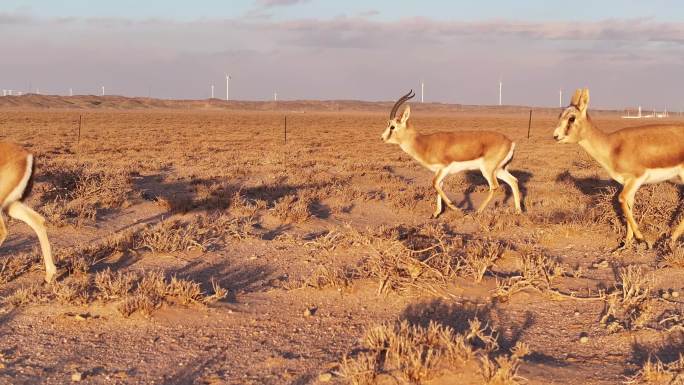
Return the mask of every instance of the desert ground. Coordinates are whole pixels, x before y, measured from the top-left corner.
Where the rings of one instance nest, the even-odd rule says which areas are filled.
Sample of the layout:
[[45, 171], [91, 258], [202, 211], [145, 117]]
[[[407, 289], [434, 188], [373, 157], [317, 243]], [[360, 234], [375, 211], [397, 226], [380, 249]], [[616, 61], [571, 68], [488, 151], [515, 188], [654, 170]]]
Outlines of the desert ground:
[[[666, 242], [672, 224], [684, 216], [684, 187], [673, 183], [645, 186], [638, 192], [635, 215], [647, 238], [657, 242], [651, 250], [642, 245], [613, 253], [626, 232], [615, 196], [619, 186], [578, 146], [555, 144], [552, 135], [559, 109], [535, 109], [528, 140], [529, 109], [412, 104], [412, 120], [419, 130], [491, 130], [505, 133], [518, 144], [510, 169], [522, 185], [524, 213], [517, 216], [506, 184], [482, 215], [473, 210], [486, 194], [486, 181], [476, 172], [448, 176], [444, 188], [461, 209], [431, 220], [435, 199], [430, 173], [395, 146], [380, 141], [391, 103], [280, 103], [154, 102], [120, 98], [5, 98], [0, 104], [0, 136], [23, 145], [36, 155], [35, 185], [27, 203], [46, 217], [60, 272], [58, 281], [46, 285], [37, 240], [26, 224], [9, 220], [10, 236], [0, 248], [0, 383], [177, 384], [561, 384], [682, 383], [684, 376], [684, 239], [672, 250]], [[610, 131], [645, 121], [620, 119], [618, 112], [597, 111], [591, 116], [601, 129]]]

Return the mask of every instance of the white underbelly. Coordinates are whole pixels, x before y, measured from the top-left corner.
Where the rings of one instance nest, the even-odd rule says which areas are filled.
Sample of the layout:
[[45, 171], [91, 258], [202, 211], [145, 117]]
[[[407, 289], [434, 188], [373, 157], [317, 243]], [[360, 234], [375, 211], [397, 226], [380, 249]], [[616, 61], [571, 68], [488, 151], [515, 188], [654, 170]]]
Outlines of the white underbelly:
[[657, 183], [667, 181], [679, 177], [684, 174], [684, 167], [680, 166], [669, 168], [648, 169], [646, 170], [644, 184], [650, 184]]
[[478, 158], [470, 161], [453, 162], [447, 166], [439, 164], [427, 165], [427, 168], [434, 172], [435, 172], [446, 167], [448, 174], [454, 174], [462, 171], [471, 170], [480, 170], [483, 164], [483, 158]]

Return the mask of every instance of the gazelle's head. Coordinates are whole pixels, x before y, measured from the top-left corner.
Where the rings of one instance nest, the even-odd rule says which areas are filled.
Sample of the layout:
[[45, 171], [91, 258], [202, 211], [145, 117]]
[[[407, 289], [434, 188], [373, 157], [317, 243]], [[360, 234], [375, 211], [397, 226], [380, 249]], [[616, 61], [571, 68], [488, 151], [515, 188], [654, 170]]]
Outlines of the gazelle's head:
[[399, 119], [395, 116], [397, 111], [402, 104], [416, 95], [411, 91], [400, 98], [394, 105], [390, 114], [390, 119], [387, 127], [381, 136], [382, 140], [386, 143], [400, 144], [407, 135], [410, 130], [408, 123], [410, 116], [410, 108], [408, 105]]
[[587, 114], [587, 110], [589, 102], [589, 91], [586, 87], [585, 89], [577, 89], [571, 100], [571, 104], [560, 114], [558, 124], [554, 131], [554, 139], [559, 143], [577, 143], [582, 139], [584, 130], [589, 124], [589, 119]]

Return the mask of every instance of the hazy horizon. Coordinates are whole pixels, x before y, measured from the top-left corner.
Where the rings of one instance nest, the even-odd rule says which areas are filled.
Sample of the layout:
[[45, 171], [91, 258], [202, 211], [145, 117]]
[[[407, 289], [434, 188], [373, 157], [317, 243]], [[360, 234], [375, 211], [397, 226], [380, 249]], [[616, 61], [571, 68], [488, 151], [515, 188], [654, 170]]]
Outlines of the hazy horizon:
[[677, 111], [684, 107], [684, 80], [681, 75], [684, 64], [684, 5], [666, 0], [649, 2], [606, 0], [598, 4], [572, 5], [555, 1], [525, 0], [511, 4], [503, 1], [471, 2], [351, 1], [342, 3], [319, 0], [273, 0], [199, 1], [191, 4], [180, 1], [150, 1], [140, 4], [129, 0], [96, 5], [84, 0], [66, 0], [62, 2], [7, 0], [0, 6], [0, 30], [8, 37], [0, 42], [0, 88], [66, 95], [72, 87], [75, 94], [99, 94], [102, 85], [108, 94], [174, 99], [204, 99], [210, 96], [210, 85], [215, 84], [215, 97], [225, 98], [225, 73], [231, 73], [231, 98], [245, 100], [269, 100], [277, 90], [279, 100], [337, 100], [390, 101], [425, 80], [426, 102], [490, 105], [498, 103], [498, 80], [503, 80], [503, 105], [558, 106], [558, 89], [563, 88], [565, 105], [576, 87], [590, 87], [593, 107], [620, 108], [639, 105]]

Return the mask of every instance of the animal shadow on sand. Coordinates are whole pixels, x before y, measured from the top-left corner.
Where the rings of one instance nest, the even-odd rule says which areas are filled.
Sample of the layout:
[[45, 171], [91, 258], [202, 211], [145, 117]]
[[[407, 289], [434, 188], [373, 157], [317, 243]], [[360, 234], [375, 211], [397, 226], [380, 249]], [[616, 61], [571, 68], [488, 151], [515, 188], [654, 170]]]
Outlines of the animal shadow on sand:
[[[164, 202], [167, 208], [167, 214], [206, 211], [227, 210], [234, 204], [237, 197], [251, 201], [261, 200], [266, 202], [267, 207], [271, 208], [286, 196], [299, 196], [302, 191], [307, 190], [322, 189], [328, 187], [333, 182], [318, 182], [295, 184], [287, 183], [283, 177], [269, 183], [264, 183], [253, 186], [246, 186], [241, 183], [227, 183], [225, 178], [221, 177], [201, 178], [197, 177], [189, 180], [168, 181], [165, 173], [138, 177], [134, 184], [135, 188], [143, 199], [151, 201]], [[318, 199], [312, 199], [308, 204], [307, 209], [312, 216], [322, 219], [328, 218], [331, 214], [331, 209]], [[210, 189], [209, 194], [199, 194], [200, 188]]]
[[[630, 359], [627, 361], [639, 368], [643, 367], [648, 361], [654, 362], [658, 360], [667, 365], [674, 362], [679, 361], [684, 349], [684, 332], [680, 331], [663, 335], [658, 341], [651, 343], [635, 340], [631, 345], [632, 350]], [[637, 371], [630, 369], [626, 369], [624, 373], [627, 376], [633, 376]]]
[[[479, 171], [465, 171], [465, 180], [468, 186], [464, 191], [464, 199], [458, 206], [463, 209], [474, 211], [475, 207], [471, 198], [472, 193], [479, 187], [483, 186], [488, 188], [488, 184], [486, 180]], [[526, 171], [518, 170], [509, 170], [510, 173], [517, 179], [521, 196], [521, 206], [524, 211], [526, 209], [525, 204], [528, 191], [526, 187], [527, 183], [534, 177], [534, 174]], [[502, 204], [507, 204], [512, 197], [512, 192], [509, 186], [503, 181], [499, 180], [500, 187], [506, 193]]]

